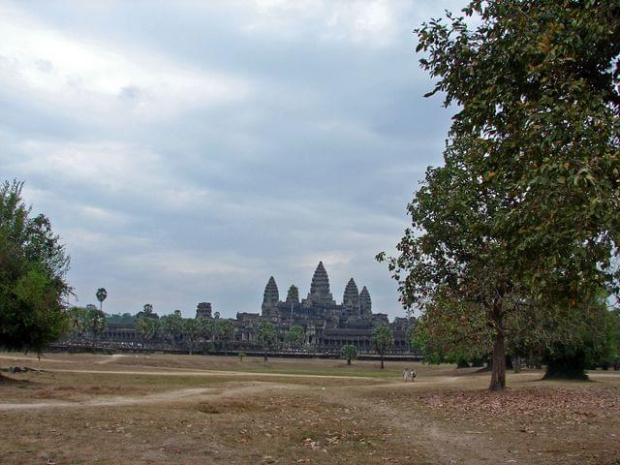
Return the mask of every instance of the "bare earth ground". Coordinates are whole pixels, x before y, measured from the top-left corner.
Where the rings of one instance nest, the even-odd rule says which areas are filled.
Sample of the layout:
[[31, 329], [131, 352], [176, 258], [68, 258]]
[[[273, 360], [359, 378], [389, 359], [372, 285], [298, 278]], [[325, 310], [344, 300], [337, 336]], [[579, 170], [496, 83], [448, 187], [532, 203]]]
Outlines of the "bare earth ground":
[[11, 379], [0, 383], [0, 464], [289, 464], [469, 464], [490, 463], [555, 464], [620, 464], [620, 372], [591, 372], [591, 382], [541, 382], [541, 371], [509, 375], [507, 391], [496, 395], [486, 391], [490, 375], [470, 369], [458, 370], [448, 366], [430, 367], [408, 363], [419, 372], [415, 383], [403, 383], [401, 375], [404, 364], [386, 363], [386, 370], [380, 370], [377, 362], [354, 362], [352, 366], [336, 360], [303, 360], [271, 358], [267, 363], [253, 358], [153, 355], [47, 355], [43, 359], [0, 352], [0, 367], [26, 366], [44, 371], [6, 375]]

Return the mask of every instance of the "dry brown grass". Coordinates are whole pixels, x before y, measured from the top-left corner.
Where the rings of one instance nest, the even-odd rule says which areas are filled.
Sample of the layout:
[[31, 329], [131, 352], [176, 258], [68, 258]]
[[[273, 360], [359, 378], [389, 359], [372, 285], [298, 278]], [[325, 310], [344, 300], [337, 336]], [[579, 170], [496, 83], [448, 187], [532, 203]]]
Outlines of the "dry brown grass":
[[122, 464], [212, 464], [284, 463], [344, 464], [505, 463], [620, 464], [620, 373], [596, 373], [590, 383], [549, 383], [539, 381], [541, 373], [531, 372], [509, 376], [509, 390], [500, 394], [487, 393], [488, 374], [448, 367], [415, 366], [419, 376], [415, 383], [403, 383], [400, 376], [403, 364], [390, 363], [382, 372], [376, 362], [355, 362], [351, 368], [340, 361], [316, 360], [270, 359], [266, 365], [260, 358], [240, 361], [235, 357], [171, 356], [158, 355], [117, 357], [85, 355], [51, 355], [39, 360], [0, 353], [0, 366], [18, 365], [39, 368], [45, 372], [10, 375], [20, 381], [0, 384], [0, 464]]

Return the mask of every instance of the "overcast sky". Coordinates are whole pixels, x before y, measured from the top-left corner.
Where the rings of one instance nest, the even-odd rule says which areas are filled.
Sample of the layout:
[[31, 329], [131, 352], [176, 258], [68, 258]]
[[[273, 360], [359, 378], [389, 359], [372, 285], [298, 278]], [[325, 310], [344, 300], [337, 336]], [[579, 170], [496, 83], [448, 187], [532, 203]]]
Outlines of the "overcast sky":
[[76, 293], [75, 305], [96, 304], [95, 291], [102, 286], [108, 290], [104, 311], [137, 313], [148, 302], [162, 315], [179, 308], [186, 317], [194, 316], [197, 302], [208, 301], [226, 318], [241, 311], [259, 312], [265, 285], [273, 274], [283, 300], [291, 283], [306, 297], [317, 262], [324, 261], [334, 297], [340, 303], [349, 277], [370, 290], [374, 311], [402, 317], [396, 286], [385, 265], [374, 262], [375, 253], [393, 250], [408, 223], [405, 210], [427, 166], [439, 164], [451, 116], [439, 98], [424, 99], [422, 95], [433, 87], [429, 77], [419, 68], [413, 31], [421, 22], [461, 8], [465, 1], [396, 0], [392, 1], [337, 0], [83, 1], [4, 1], [0, 6], [0, 179], [26, 181], [24, 196], [35, 212], [47, 214], [72, 257], [69, 281]]

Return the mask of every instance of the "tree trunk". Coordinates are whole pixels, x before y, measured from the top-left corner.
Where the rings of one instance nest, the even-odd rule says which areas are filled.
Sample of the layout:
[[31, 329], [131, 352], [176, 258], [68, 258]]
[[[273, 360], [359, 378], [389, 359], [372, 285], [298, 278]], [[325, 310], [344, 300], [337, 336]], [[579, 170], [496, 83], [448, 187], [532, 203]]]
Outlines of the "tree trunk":
[[381, 356], [381, 369], [384, 369], [384, 358], [382, 353]]
[[505, 343], [505, 335], [503, 323], [503, 313], [501, 305], [501, 299], [494, 302], [491, 316], [493, 325], [496, 332], [493, 344], [493, 350], [491, 364], [491, 379], [489, 387], [489, 391], [500, 391], [504, 389], [506, 385], [506, 366]]
[[347, 365], [351, 365], [351, 358], [347, 358]]
[[500, 327], [496, 336], [493, 346], [492, 367], [492, 372], [489, 390], [494, 391], [500, 391], [504, 389], [506, 384], [506, 371], [505, 348], [505, 341], [503, 331]]

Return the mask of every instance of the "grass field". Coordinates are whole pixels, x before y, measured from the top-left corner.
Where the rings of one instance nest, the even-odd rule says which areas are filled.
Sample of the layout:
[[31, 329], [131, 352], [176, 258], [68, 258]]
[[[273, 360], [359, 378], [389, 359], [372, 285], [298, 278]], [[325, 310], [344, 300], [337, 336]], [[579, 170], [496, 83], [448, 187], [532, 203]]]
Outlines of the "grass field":
[[351, 367], [337, 360], [305, 360], [272, 358], [266, 363], [260, 358], [151, 355], [86, 355], [52, 354], [41, 359], [0, 352], [0, 367], [25, 366], [43, 371], [8, 375], [0, 384], [0, 464], [301, 464], [469, 464], [490, 463], [555, 464], [620, 464], [620, 372], [592, 372], [590, 382], [541, 382], [542, 372], [530, 371], [509, 375], [507, 391], [496, 395], [486, 391], [490, 375], [470, 369], [458, 370], [450, 366], [430, 367], [408, 362], [419, 373], [415, 383], [403, 383], [401, 375], [404, 364], [388, 363], [383, 371], [377, 362], [355, 361]]

